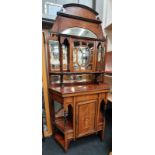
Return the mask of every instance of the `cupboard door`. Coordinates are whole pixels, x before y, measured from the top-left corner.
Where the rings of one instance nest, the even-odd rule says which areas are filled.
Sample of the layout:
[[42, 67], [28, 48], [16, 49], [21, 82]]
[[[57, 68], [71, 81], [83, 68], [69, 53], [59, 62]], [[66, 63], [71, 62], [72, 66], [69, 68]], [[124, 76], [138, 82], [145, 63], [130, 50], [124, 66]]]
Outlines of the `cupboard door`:
[[95, 131], [95, 114], [96, 104], [97, 102], [93, 100], [94, 101], [80, 102], [78, 103], [76, 108], [77, 114], [77, 120], [76, 124], [77, 137], [79, 137], [86, 134], [89, 134]]

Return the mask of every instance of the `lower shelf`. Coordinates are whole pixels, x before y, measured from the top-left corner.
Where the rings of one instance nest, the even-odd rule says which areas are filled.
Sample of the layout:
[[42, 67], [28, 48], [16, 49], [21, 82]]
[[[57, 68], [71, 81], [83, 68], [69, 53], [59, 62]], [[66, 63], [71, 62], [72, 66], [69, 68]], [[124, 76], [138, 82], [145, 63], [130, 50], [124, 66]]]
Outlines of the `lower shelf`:
[[[73, 137], [71, 138], [67, 137], [67, 135], [63, 135], [62, 133], [58, 131], [58, 132], [54, 134], [54, 137], [55, 139], [64, 150], [66, 152], [68, 149], [70, 143], [74, 138]], [[98, 131], [98, 132], [101, 138], [102, 141], [103, 139], [103, 130], [102, 130]], [[82, 137], [88, 136], [89, 134], [87, 135], [83, 135]], [[96, 133], [91, 133], [91, 134], [95, 134]]]
[[56, 133], [54, 137], [55, 137], [56, 141], [59, 142], [59, 143], [64, 149], [65, 145], [65, 141], [64, 137], [60, 134]]
[[[63, 133], [57, 132], [54, 136], [56, 141], [58, 142], [65, 151], [66, 152], [70, 143], [70, 142], [72, 139], [71, 137], [71, 139], [65, 135], [61, 134]], [[69, 139], [68, 140], [68, 138], [69, 138]]]
[[55, 123], [56, 127], [60, 129], [63, 133], [73, 132], [73, 125], [71, 121], [67, 119], [66, 118], [66, 123], [63, 122], [65, 122], [64, 117], [58, 117], [60, 118], [56, 118]]

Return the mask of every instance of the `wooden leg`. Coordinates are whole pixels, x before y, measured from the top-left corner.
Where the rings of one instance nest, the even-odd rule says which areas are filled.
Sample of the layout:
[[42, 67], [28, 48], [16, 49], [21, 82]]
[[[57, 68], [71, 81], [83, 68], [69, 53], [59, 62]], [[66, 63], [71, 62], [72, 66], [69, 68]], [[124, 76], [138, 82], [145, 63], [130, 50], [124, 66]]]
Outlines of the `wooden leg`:
[[104, 118], [103, 128], [104, 129], [98, 132], [100, 137], [100, 138], [102, 142], [104, 138], [105, 128], [105, 120]]
[[65, 140], [65, 148], [64, 146], [65, 152], [67, 152], [69, 144], [70, 144], [70, 140]]
[[99, 135], [102, 142], [104, 138], [104, 133], [102, 129], [100, 132], [99, 130]]

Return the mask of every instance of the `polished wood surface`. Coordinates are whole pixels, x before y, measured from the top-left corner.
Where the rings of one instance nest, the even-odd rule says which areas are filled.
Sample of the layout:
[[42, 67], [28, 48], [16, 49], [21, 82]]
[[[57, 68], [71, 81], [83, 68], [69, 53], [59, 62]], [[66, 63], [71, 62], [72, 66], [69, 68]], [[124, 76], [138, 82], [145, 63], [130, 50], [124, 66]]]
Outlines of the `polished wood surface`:
[[[55, 138], [60, 144], [64, 149], [66, 151], [71, 140], [74, 140], [80, 137], [88, 135], [99, 132], [101, 136], [101, 139], [103, 139], [104, 130], [105, 126], [104, 112], [100, 109], [104, 109], [104, 106], [106, 106], [108, 99], [108, 93], [112, 93], [108, 86], [108, 89], [96, 89], [96, 91], [90, 91], [91, 93], [90, 95], [89, 92], [85, 91], [81, 91], [77, 93], [72, 93], [70, 96], [70, 92], [67, 92], [64, 96], [63, 93], [54, 91], [54, 88], [50, 89], [50, 96], [52, 100], [51, 104], [52, 102], [54, 105], [54, 101], [58, 102], [63, 105], [63, 109], [62, 109], [56, 113], [56, 117], [53, 123], [53, 124], [64, 136], [64, 138], [56, 133], [55, 134]], [[66, 118], [66, 120], [64, 116], [66, 111], [67, 113], [68, 111], [68, 107], [71, 106], [72, 108], [72, 119]]]
[[[79, 27], [79, 24], [81, 28], [83, 28], [88, 29], [96, 34], [98, 39], [102, 39], [105, 40], [104, 33], [103, 35], [102, 27], [100, 23], [96, 23], [89, 21], [84, 21], [84, 19], [80, 19], [74, 18], [77, 17], [81, 17], [87, 19], [95, 20], [98, 18], [96, 17], [98, 13], [97, 14], [90, 9], [89, 9], [85, 7], [77, 6], [77, 4], [75, 4], [71, 6], [67, 5], [64, 5], [65, 8], [65, 12], [61, 12], [59, 13], [64, 13], [72, 16], [74, 15], [76, 17], [73, 18], [71, 18], [58, 15], [56, 19], [56, 21], [51, 30], [51, 32], [58, 33], [59, 31], [59, 33], [68, 28], [73, 27]], [[98, 19], [97, 21], [99, 21]]]
[[106, 84], [89, 84], [87, 85], [78, 85], [74, 86], [73, 85], [71, 86], [70, 86], [66, 87], [68, 86], [62, 87], [57, 87], [49, 88], [52, 90], [60, 94], [65, 94], [63, 95], [68, 94], [73, 94], [81, 92], [84, 92], [82, 93], [86, 92], [89, 93], [87, 92], [102, 91], [108, 90], [108, 92], [111, 88], [110, 85]]
[[49, 105], [48, 90], [48, 81], [47, 76], [48, 78], [47, 73], [46, 63], [45, 59], [46, 60], [45, 56], [45, 52], [44, 37], [45, 39], [43, 32], [42, 34], [42, 77], [43, 89], [44, 97], [45, 109], [46, 117], [47, 127], [47, 131], [43, 131], [44, 133], [44, 135], [45, 137], [53, 135], [52, 134], [51, 123], [50, 114]]
[[84, 5], [78, 4], [66, 4], [65, 6], [64, 4], [65, 11], [68, 15], [69, 14], [73, 15], [87, 18], [92, 19], [96, 19], [96, 15], [98, 15], [98, 13], [94, 10]]
[[[51, 32], [55, 32], [55, 33], [64, 31], [66, 29], [72, 27], [79, 27], [79, 24], [81, 28], [89, 29], [90, 31], [95, 32], [95, 33], [97, 36], [97, 38], [104, 40], [105, 40], [105, 38], [103, 34], [101, 25], [100, 24], [92, 23], [90, 25], [90, 22], [84, 22], [81, 20], [73, 19], [65, 17], [59, 16], [58, 15], [57, 19], [56, 23], [53, 26], [51, 30]], [[58, 20], [59, 22], [58, 24], [57, 22]]]
[[79, 102], [77, 106], [78, 119], [77, 122], [78, 120], [77, 129], [78, 127], [77, 133], [77, 137], [80, 137], [87, 134], [91, 133], [95, 131], [95, 118], [94, 120], [96, 112], [95, 110], [96, 106], [97, 102], [96, 104], [97, 101], [85, 101], [83, 102]]

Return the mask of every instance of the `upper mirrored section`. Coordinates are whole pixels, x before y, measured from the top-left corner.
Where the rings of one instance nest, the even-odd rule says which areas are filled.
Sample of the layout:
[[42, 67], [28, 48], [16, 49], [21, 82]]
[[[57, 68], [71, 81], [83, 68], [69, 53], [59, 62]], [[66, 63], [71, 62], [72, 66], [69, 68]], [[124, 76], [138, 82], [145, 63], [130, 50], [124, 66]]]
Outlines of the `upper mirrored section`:
[[50, 59], [50, 64], [51, 70], [59, 70], [60, 68], [59, 52], [59, 42], [57, 41], [49, 40], [49, 45]]
[[76, 27], [72, 27], [74, 28], [70, 28], [65, 30], [60, 33], [64, 34], [71, 35], [83, 37], [93, 38], [97, 38], [97, 37], [94, 33], [87, 29]]

